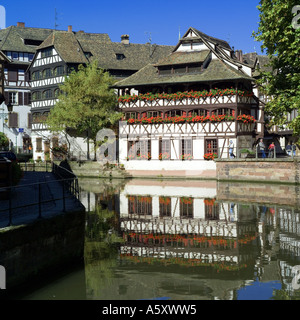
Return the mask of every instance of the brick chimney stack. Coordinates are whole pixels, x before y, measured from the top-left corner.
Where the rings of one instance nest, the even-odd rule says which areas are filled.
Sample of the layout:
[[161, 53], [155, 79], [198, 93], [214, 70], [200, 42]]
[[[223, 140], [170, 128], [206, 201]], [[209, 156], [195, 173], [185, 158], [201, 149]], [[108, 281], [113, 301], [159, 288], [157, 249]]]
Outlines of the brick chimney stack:
[[23, 22], [18, 22], [17, 25], [17, 27], [20, 27], [25, 28], [25, 23]]
[[72, 32], [72, 25], [69, 25], [68, 28], [68, 32]]
[[125, 45], [129, 45], [129, 35], [122, 35], [121, 38], [121, 43]]

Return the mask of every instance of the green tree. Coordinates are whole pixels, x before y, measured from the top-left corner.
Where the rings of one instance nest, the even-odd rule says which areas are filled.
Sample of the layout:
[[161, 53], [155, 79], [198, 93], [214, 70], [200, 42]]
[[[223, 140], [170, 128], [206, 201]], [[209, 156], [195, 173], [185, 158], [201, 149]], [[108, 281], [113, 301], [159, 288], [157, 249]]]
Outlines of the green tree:
[[[270, 60], [270, 71], [266, 72], [261, 72], [261, 78], [259, 82], [262, 86], [264, 93], [272, 99], [267, 104], [265, 110], [272, 118], [272, 123], [276, 125], [282, 126], [286, 125], [295, 132], [293, 134], [299, 136], [300, 132], [300, 41], [300, 29], [295, 27], [296, 14], [292, 12], [294, 7], [299, 4], [299, 0], [261, 0], [258, 8], [260, 12], [260, 19], [258, 31], [253, 34], [256, 40], [262, 42], [262, 49], [268, 56]], [[287, 114], [294, 110], [298, 110], [298, 115], [290, 124], [287, 120]]]
[[58, 101], [50, 113], [46, 122], [49, 127], [50, 131], [58, 133], [65, 132], [69, 128], [75, 129], [79, 135], [84, 135], [89, 139], [93, 140], [95, 153], [97, 145], [96, 137], [99, 130], [106, 128], [112, 128], [121, 117], [121, 113], [117, 112], [116, 108], [117, 104], [117, 98], [115, 92], [111, 87], [114, 82], [113, 77], [107, 72], [99, 68], [96, 61], [86, 66], [80, 65], [77, 71], [71, 72], [60, 87], [61, 93], [58, 98]]
[[9, 140], [5, 134], [1, 132], [0, 133], [0, 147], [8, 148], [9, 144]]

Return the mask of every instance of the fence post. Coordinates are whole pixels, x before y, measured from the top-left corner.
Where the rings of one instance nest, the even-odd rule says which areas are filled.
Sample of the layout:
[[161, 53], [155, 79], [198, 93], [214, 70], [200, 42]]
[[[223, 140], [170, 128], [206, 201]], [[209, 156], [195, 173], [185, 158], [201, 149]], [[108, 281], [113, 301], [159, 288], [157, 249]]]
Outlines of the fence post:
[[42, 200], [41, 197], [41, 183], [39, 183], [38, 188], [38, 206], [39, 214], [38, 218], [40, 219], [42, 218], [42, 214], [41, 201]]
[[12, 226], [12, 189], [11, 191], [12, 187], [10, 185], [9, 190], [9, 222], [8, 226]]
[[63, 212], [66, 212], [65, 195], [65, 181], [62, 181], [63, 193]]
[[276, 146], [274, 146], [274, 159], [276, 159]]

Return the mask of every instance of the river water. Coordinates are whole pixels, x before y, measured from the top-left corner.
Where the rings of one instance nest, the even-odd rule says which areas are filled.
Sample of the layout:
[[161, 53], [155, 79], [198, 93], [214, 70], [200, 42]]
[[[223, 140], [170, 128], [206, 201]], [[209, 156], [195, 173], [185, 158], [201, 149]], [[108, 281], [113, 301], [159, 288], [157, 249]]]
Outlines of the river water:
[[286, 185], [233, 183], [209, 181], [183, 180], [114, 180], [80, 179], [81, 199], [87, 210], [83, 264], [45, 281], [43, 285], [30, 290], [20, 298], [27, 300], [60, 300], [64, 299], [99, 300], [270, 300], [300, 299], [300, 200], [299, 187]]

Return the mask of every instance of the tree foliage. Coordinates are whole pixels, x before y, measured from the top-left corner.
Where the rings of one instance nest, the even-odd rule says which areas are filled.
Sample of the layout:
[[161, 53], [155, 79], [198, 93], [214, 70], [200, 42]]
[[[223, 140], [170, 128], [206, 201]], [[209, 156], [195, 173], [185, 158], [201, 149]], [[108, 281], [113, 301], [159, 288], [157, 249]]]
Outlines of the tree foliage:
[[94, 142], [96, 147], [96, 138], [98, 131], [104, 128], [110, 128], [120, 119], [121, 114], [116, 111], [117, 99], [115, 92], [111, 87], [115, 81], [109, 73], [99, 68], [97, 62], [95, 62], [86, 66], [80, 65], [77, 71], [71, 72], [60, 87], [61, 93], [58, 98], [58, 101], [51, 111], [47, 120], [47, 124], [52, 132], [62, 132], [69, 128], [76, 129], [79, 135], [88, 135]]
[[[295, 27], [296, 14], [292, 12], [293, 8], [300, 3], [298, 0], [261, 0], [258, 8], [260, 12], [260, 19], [258, 31], [254, 35], [256, 40], [262, 42], [262, 50], [266, 52], [270, 60], [270, 71], [261, 72], [261, 78], [259, 82], [263, 86], [263, 90], [266, 95], [272, 99], [267, 103], [265, 111], [272, 117], [272, 123], [281, 126], [287, 125], [289, 128], [294, 130], [294, 134], [299, 136], [300, 132], [300, 41], [300, 29]], [[287, 118], [288, 113], [292, 112], [293, 110], [297, 110], [299, 115], [289, 124]]]
[[9, 140], [8, 138], [4, 133], [0, 132], [0, 147], [8, 147], [9, 145]]

